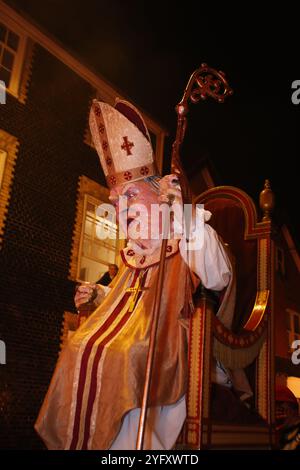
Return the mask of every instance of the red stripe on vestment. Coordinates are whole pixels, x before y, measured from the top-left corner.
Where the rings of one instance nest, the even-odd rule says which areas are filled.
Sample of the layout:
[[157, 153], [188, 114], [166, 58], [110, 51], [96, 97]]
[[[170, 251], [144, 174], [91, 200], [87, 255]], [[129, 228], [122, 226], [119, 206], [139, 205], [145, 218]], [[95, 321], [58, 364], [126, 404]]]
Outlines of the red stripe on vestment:
[[[94, 362], [92, 367], [91, 378], [91, 382], [88, 400], [87, 409], [85, 417], [85, 421], [84, 438], [81, 450], [87, 450], [87, 446], [90, 435], [90, 424], [92, 411], [97, 389], [97, 372], [102, 353], [107, 343], [116, 336], [119, 331], [120, 331], [134, 312], [127, 311], [121, 320], [114, 329], [97, 347], [97, 351], [94, 358]], [[141, 285], [142, 288], [145, 283], [147, 274], [143, 278]], [[138, 295], [138, 300], [142, 293], [141, 291]]]
[[[114, 321], [122, 309], [123, 309], [131, 294], [130, 292], [127, 293], [125, 293], [119, 303], [109, 317], [98, 330], [94, 334], [89, 340], [86, 345], [82, 356], [80, 369], [78, 386], [77, 393], [77, 399], [74, 423], [73, 430], [73, 434], [72, 441], [70, 446], [70, 450], [76, 450], [79, 438], [80, 420], [85, 383], [86, 377], [87, 367], [91, 352], [94, 344], [97, 340], [109, 327]], [[139, 274], [139, 270], [136, 270], [130, 287], [133, 287]]]

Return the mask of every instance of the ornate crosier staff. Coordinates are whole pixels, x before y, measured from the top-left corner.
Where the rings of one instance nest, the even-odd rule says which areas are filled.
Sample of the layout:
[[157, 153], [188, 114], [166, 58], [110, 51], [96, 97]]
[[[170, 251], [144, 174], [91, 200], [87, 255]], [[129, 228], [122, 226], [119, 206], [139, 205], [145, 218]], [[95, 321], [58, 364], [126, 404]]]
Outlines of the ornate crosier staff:
[[[221, 103], [223, 103], [226, 96], [231, 95], [233, 92], [226, 81], [224, 73], [209, 67], [203, 63], [191, 76], [184, 92], [182, 100], [176, 107], [177, 116], [178, 118], [176, 136], [172, 149], [171, 169], [173, 173], [177, 175], [181, 186], [183, 203], [192, 203], [191, 193], [185, 173], [181, 164], [179, 150], [184, 138], [187, 124], [188, 100], [195, 104], [201, 100], [205, 100], [209, 96]], [[142, 450], [143, 446], [148, 402], [151, 383], [152, 372], [155, 349], [155, 343], [160, 309], [161, 299], [164, 277], [164, 271], [167, 245], [170, 222], [168, 215], [170, 211], [164, 211], [168, 213], [163, 215], [163, 239], [161, 247], [159, 268], [157, 281], [156, 285], [149, 344], [146, 369], [146, 373], [137, 439], [136, 450]], [[169, 206], [173, 204], [172, 196], [169, 199]]]
[[191, 203], [192, 197], [186, 176], [181, 163], [180, 154], [180, 147], [184, 138], [187, 125], [187, 116], [189, 109], [188, 103], [189, 99], [193, 104], [197, 104], [201, 100], [205, 100], [208, 96], [214, 99], [220, 103], [223, 103], [226, 97], [234, 93], [228, 84], [225, 75], [222, 71], [217, 71], [203, 63], [191, 76], [184, 92], [183, 97], [176, 107], [177, 117], [177, 126], [176, 137], [172, 147], [171, 172], [177, 174], [180, 182], [182, 193], [183, 203]]

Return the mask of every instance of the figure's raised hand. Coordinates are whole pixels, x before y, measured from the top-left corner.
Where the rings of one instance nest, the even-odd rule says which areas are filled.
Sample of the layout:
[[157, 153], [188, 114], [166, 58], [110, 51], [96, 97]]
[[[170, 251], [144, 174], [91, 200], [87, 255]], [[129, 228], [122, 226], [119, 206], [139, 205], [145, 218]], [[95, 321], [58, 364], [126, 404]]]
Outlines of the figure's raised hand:
[[159, 182], [160, 189], [159, 200], [160, 203], [169, 203], [172, 199], [172, 204], [176, 203], [182, 205], [182, 198], [181, 189], [178, 177], [174, 174], [170, 174], [163, 177]]
[[93, 300], [97, 295], [95, 291], [96, 291], [96, 284], [92, 283], [85, 282], [77, 286], [75, 293], [74, 302], [77, 309], [81, 306], [80, 305], [84, 304]]

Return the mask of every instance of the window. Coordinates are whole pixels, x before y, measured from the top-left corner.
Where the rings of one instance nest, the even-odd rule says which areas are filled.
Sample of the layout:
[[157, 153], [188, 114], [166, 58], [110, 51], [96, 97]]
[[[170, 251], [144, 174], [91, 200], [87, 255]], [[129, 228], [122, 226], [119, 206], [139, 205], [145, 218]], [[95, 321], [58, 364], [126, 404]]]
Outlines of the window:
[[115, 215], [115, 211], [111, 206], [105, 207], [105, 211], [99, 211], [98, 208], [101, 203], [109, 204], [109, 190], [93, 180], [83, 175], [79, 179], [79, 184], [76, 204], [77, 208], [74, 224], [69, 273], [69, 279], [73, 281], [84, 281], [93, 282], [97, 281], [102, 274], [108, 270], [108, 265], [112, 263], [119, 266], [121, 262], [120, 250], [125, 247], [125, 240], [118, 238], [117, 226], [114, 219]]
[[7, 152], [2, 149], [0, 149], [0, 189], [1, 189], [3, 178], [5, 166], [7, 156]]
[[292, 310], [291, 309], [287, 309], [288, 317], [288, 323], [289, 343], [290, 348], [292, 343], [295, 340], [300, 340], [300, 313]]
[[115, 264], [119, 249], [118, 242], [118, 234], [114, 210], [110, 211], [108, 206], [106, 211], [99, 211], [99, 206], [104, 202], [89, 195], [85, 195], [83, 218], [77, 278], [77, 279], [83, 281], [96, 282], [108, 269], [108, 264]]
[[0, 251], [3, 241], [3, 237], [4, 229], [6, 221], [6, 216], [8, 209], [12, 186], [14, 174], [14, 169], [16, 162], [19, 143], [17, 139], [12, 135], [0, 129]]
[[7, 91], [16, 96], [18, 96], [21, 76], [25, 52], [26, 38], [21, 31], [17, 31], [0, 21], [0, 80], [4, 81]]

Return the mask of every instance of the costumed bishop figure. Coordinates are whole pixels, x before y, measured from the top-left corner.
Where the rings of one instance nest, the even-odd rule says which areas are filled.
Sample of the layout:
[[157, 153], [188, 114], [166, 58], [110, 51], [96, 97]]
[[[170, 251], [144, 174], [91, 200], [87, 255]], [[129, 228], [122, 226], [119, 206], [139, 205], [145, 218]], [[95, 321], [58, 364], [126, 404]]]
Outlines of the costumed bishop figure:
[[[170, 201], [182, 207], [180, 184], [176, 175], [159, 176], [148, 131], [140, 112], [130, 103], [118, 100], [114, 107], [106, 103], [94, 100], [90, 112], [90, 129], [110, 191], [110, 201], [115, 206], [119, 224], [127, 235], [128, 243], [121, 253], [122, 264], [112, 286], [83, 285], [77, 290], [75, 301], [77, 308], [89, 300], [96, 288], [96, 308], [69, 339], [60, 356], [36, 423], [35, 428], [49, 449], [135, 449], [144, 384], [151, 322], [162, 240], [161, 218], [156, 216], [150, 208]], [[162, 296], [160, 307], [151, 385], [149, 395], [144, 441], [144, 449], [172, 449], [185, 421], [186, 407], [188, 332], [187, 316], [192, 314], [192, 294], [200, 283], [206, 288], [222, 293], [223, 300], [232, 282], [232, 267], [226, 248], [217, 234], [208, 222], [211, 214], [203, 208], [197, 208], [193, 216], [202, 222], [203, 233], [200, 246], [188, 251], [186, 236], [179, 237], [181, 217], [173, 219], [174, 228], [167, 242]], [[221, 364], [214, 363], [213, 380], [231, 386], [232, 377]], [[141, 228], [137, 230], [137, 219]], [[224, 312], [221, 301], [220, 312]]]

